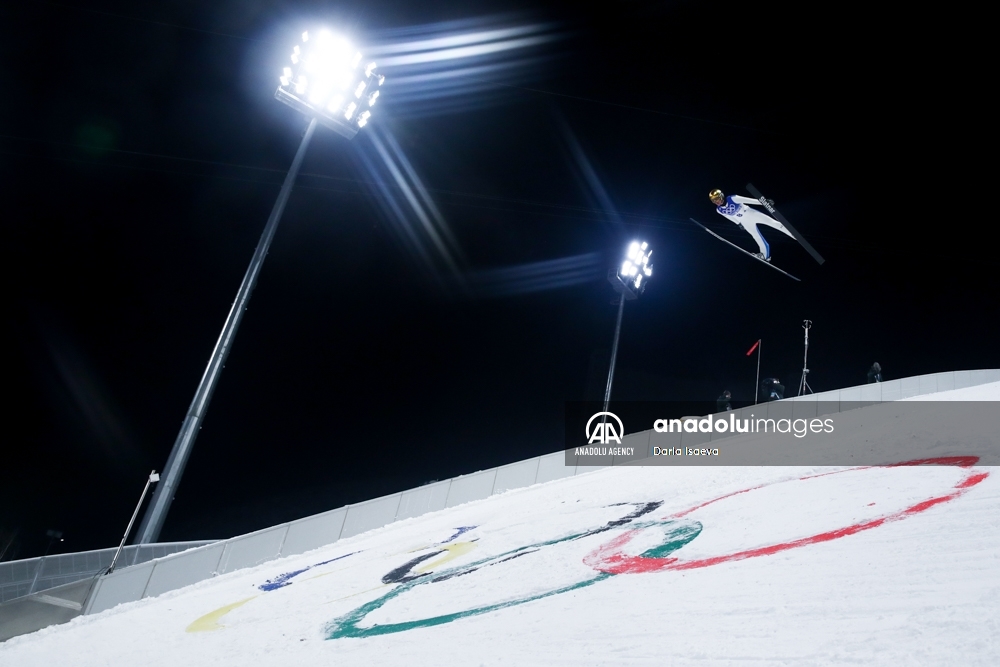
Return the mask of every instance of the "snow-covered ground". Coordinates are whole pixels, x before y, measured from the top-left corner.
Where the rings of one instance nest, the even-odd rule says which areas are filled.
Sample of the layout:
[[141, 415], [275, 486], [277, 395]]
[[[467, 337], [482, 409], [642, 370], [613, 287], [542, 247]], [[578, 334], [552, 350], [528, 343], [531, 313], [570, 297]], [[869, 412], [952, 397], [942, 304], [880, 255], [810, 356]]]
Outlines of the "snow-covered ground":
[[[155, 598], [133, 603], [0, 643], [0, 665], [302, 665], [755, 665], [759, 664], [1000, 665], [1000, 469], [977, 465], [974, 459], [948, 458], [920, 465], [853, 468], [781, 467], [653, 467], [611, 468], [535, 486], [393, 524], [302, 555], [231, 573]], [[933, 396], [950, 400], [1000, 400], [1000, 382]], [[915, 428], [910, 438], [914, 459], [939, 455], [925, 428]]]

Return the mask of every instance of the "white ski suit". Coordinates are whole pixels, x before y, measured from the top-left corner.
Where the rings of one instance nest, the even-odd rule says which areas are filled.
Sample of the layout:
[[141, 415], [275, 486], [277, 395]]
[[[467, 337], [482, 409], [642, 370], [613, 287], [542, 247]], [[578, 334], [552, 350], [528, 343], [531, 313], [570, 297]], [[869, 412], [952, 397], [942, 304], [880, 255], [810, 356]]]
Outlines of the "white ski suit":
[[769, 246], [758, 229], [758, 225], [766, 225], [777, 229], [790, 237], [795, 238], [780, 222], [763, 213], [749, 207], [748, 205], [755, 205], [760, 206], [761, 202], [753, 198], [736, 195], [726, 197], [726, 204], [717, 207], [717, 212], [735, 223], [750, 234], [756, 242], [764, 259], [770, 259]]

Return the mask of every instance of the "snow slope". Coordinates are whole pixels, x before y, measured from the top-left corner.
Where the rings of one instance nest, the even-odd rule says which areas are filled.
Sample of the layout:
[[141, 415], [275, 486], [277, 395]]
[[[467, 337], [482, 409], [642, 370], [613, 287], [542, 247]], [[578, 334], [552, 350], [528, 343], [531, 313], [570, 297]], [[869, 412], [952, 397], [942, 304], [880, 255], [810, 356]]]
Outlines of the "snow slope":
[[[773, 665], [777, 664], [1000, 665], [1000, 471], [949, 451], [946, 459], [923, 427], [912, 427], [913, 459], [935, 458], [918, 465], [855, 468], [757, 467], [653, 467], [611, 468], [518, 490], [391, 525], [306, 553], [237, 572], [0, 643], [0, 665], [524, 665]], [[1000, 383], [942, 393], [948, 400], [1000, 400]]]

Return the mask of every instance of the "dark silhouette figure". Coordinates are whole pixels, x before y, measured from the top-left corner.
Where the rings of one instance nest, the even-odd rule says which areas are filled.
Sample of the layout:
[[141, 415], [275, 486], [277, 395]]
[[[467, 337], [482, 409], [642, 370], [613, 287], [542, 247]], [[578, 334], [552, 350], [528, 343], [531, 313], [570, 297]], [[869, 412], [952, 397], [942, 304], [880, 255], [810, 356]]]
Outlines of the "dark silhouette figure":
[[721, 396], [717, 400], [717, 412], [723, 412], [732, 410], [731, 401], [731, 392], [725, 389]]
[[882, 371], [881, 367], [878, 362], [875, 362], [868, 371], [867, 376], [868, 383], [873, 383], [882, 382]]
[[769, 401], [780, 400], [784, 398], [785, 387], [781, 384], [779, 379], [775, 378], [767, 378], [762, 381], [761, 386], [765, 401]]

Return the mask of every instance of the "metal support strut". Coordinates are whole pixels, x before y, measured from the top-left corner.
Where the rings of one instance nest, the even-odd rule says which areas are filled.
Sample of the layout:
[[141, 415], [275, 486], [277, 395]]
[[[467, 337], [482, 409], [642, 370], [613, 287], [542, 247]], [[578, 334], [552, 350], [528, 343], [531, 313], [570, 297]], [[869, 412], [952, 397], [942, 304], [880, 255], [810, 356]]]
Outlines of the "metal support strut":
[[[606, 388], [603, 411], [607, 413], [608, 409], [611, 393], [617, 353], [620, 336], [624, 305], [626, 300], [624, 294], [619, 294], [619, 306], [611, 357], [609, 371]], [[601, 420], [603, 424], [606, 417]]]

